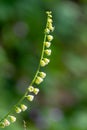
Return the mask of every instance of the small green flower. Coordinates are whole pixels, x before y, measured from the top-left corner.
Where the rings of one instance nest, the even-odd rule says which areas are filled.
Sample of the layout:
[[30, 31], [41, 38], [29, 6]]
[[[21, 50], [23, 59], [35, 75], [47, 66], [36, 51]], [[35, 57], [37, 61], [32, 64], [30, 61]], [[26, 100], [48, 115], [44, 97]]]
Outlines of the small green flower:
[[33, 86], [29, 86], [28, 90], [30, 91], [28, 92], [33, 92], [34, 88]]
[[53, 36], [52, 35], [48, 35], [47, 38], [49, 42], [53, 40]]
[[39, 92], [39, 89], [38, 88], [34, 88], [34, 91], [33, 91], [36, 96]]
[[51, 13], [53, 12], [49, 11], [46, 11], [47, 14], [50, 18], [50, 14], [52, 17]]
[[48, 23], [52, 23], [53, 21], [49, 16], [48, 21]]
[[15, 109], [16, 113], [21, 113], [21, 108], [17, 107]]
[[45, 45], [48, 49], [51, 45], [51, 42], [45, 42]]
[[14, 116], [10, 116], [9, 114], [8, 118], [9, 117], [11, 122], [14, 123], [16, 121], [16, 117]]
[[0, 128], [5, 128], [5, 123], [4, 122], [0, 122]]
[[49, 59], [45, 58], [44, 59], [45, 63], [47, 64], [51, 61]]
[[40, 63], [41, 68], [42, 67], [46, 66], [46, 64], [44, 60], [41, 60]]
[[10, 122], [6, 119], [4, 119], [4, 122], [5, 126], [9, 126], [10, 124]]
[[46, 28], [45, 31], [45, 33], [49, 34], [50, 32], [49, 28]]
[[42, 81], [43, 83], [43, 79], [42, 78], [38, 76], [35, 81], [35, 83], [39, 85]]
[[33, 101], [34, 100], [34, 96], [32, 95], [28, 95], [26, 96], [29, 101]]
[[45, 78], [46, 77], [46, 73], [42, 72], [39, 72], [39, 74], [41, 78]]
[[51, 54], [51, 49], [47, 49], [44, 51], [47, 56], [50, 56]]
[[23, 111], [27, 110], [27, 106], [23, 104], [21, 104], [21, 110]]
[[54, 31], [54, 27], [50, 24], [49, 25], [49, 30], [53, 32]]

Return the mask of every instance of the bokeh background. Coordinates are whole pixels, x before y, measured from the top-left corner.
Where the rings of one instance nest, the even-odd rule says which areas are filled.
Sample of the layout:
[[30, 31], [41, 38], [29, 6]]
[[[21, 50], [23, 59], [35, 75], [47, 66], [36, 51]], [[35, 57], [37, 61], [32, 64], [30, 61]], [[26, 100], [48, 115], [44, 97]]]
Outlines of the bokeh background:
[[29, 109], [25, 112], [20, 114], [17, 118], [17, 122], [4, 129], [5, 130], [24, 130], [24, 125], [23, 120], [27, 121], [26, 122], [27, 130], [87, 130], [87, 0], [0, 0], [0, 118], [7, 113], [11, 106], [15, 104], [19, 98], [23, 95], [25, 90], [31, 81], [37, 68], [41, 52], [45, 26], [46, 20], [46, 16], [45, 12], [50, 9], [53, 13], [54, 26], [55, 26], [54, 38], [52, 46], [51, 45], [52, 51], [51, 62], [48, 66], [43, 69], [48, 74], [45, 80], [40, 86], [40, 92], [32, 104], [28, 104]]

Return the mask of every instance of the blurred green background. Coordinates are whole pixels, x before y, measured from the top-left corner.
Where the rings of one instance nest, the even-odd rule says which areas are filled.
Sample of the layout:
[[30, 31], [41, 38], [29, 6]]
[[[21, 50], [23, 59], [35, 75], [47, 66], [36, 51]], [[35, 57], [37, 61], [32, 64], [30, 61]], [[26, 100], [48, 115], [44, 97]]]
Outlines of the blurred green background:
[[29, 109], [25, 112], [18, 115], [16, 123], [9, 126], [4, 129], [7, 130], [24, 130], [23, 120], [25, 120], [27, 125], [27, 130], [87, 130], [87, 0], [0, 0], [0, 118], [7, 113], [11, 106], [15, 104], [22, 95], [32, 79], [37, 68], [41, 52], [45, 26], [46, 20], [46, 16], [45, 12], [50, 9], [53, 13], [54, 26], [55, 26], [54, 38], [52, 46], [51, 45], [52, 51], [51, 62], [48, 66], [43, 69], [48, 74], [45, 80], [40, 86], [40, 92], [38, 96], [37, 96], [32, 104], [28, 103]]

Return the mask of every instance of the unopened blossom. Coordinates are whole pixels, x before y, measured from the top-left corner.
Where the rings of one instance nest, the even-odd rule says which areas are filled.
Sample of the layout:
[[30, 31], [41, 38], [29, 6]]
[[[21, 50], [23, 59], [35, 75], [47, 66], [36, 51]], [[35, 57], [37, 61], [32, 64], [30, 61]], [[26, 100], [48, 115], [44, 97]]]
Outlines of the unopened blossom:
[[16, 117], [14, 116], [10, 116], [9, 114], [10, 121], [13, 123], [16, 121]]
[[47, 49], [44, 51], [47, 56], [50, 56], [51, 54], [51, 49]]
[[39, 88], [34, 88], [34, 91], [33, 91], [36, 96], [39, 92]]
[[49, 30], [53, 32], [54, 30], [54, 26], [53, 28], [52, 24], [49, 24]]
[[20, 113], [21, 111], [22, 110], [18, 107], [15, 108], [16, 113]]
[[0, 128], [5, 128], [5, 123], [4, 122], [0, 122]]
[[51, 42], [45, 42], [45, 45], [48, 49], [51, 45]]
[[29, 86], [28, 90], [30, 91], [28, 92], [33, 92], [34, 88], [33, 86]]
[[48, 35], [47, 38], [49, 42], [53, 40], [53, 36], [52, 35]]
[[45, 33], [49, 34], [50, 33], [50, 29], [48, 28], [46, 28], [45, 31]]
[[41, 68], [42, 67], [46, 66], [46, 64], [44, 60], [41, 60], [40, 63]]
[[5, 126], [9, 126], [10, 124], [10, 122], [6, 119], [4, 119], [4, 122]]
[[45, 58], [44, 59], [45, 63], [47, 64], [51, 61], [49, 59]]
[[48, 14], [48, 17], [52, 18], [51, 12], [52, 13], [51, 11], [47, 11], [46, 13]]
[[33, 95], [28, 95], [26, 96], [29, 101], [33, 101], [34, 97]]
[[48, 18], [48, 24], [53, 22], [54, 21], [50, 18]]
[[21, 104], [21, 110], [23, 111], [27, 110], [27, 106], [23, 104]]
[[42, 78], [38, 76], [35, 81], [36, 84], [39, 84], [44, 81], [43, 80]]
[[42, 72], [39, 73], [39, 74], [41, 78], [45, 78], [46, 77], [46, 73]]

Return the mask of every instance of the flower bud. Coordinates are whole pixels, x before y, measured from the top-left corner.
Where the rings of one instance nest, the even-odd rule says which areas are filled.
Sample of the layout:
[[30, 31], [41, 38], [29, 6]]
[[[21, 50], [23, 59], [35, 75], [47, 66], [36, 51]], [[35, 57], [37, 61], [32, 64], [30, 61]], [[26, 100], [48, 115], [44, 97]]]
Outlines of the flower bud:
[[21, 104], [21, 110], [23, 111], [27, 110], [27, 106], [26, 106], [23, 104]]
[[45, 63], [47, 64], [51, 61], [49, 59], [45, 58], [44, 59]]
[[29, 101], [33, 101], [34, 97], [33, 95], [30, 95], [26, 96]]
[[36, 96], [39, 92], [39, 89], [38, 88], [34, 88], [34, 91], [33, 91]]
[[12, 116], [9, 115], [10, 120], [13, 124], [16, 120], [16, 117]]
[[48, 23], [52, 23], [53, 22], [51, 18], [48, 18]]
[[46, 28], [45, 31], [45, 33], [49, 34], [50, 32], [49, 28]]
[[52, 18], [51, 12], [52, 13], [51, 11], [47, 11], [46, 13], [48, 14], [48, 17]]
[[47, 38], [49, 42], [53, 40], [53, 36], [52, 35], [48, 35]]
[[28, 92], [33, 92], [34, 88], [33, 86], [29, 86], [28, 90], [30, 91]]
[[46, 11], [46, 12], [49, 16], [52, 12], [50, 11]]
[[47, 56], [50, 56], [51, 54], [51, 49], [48, 49], [44, 51]]
[[50, 18], [52, 18], [52, 15], [49, 15]]
[[54, 31], [54, 27], [50, 24], [49, 25], [49, 30], [53, 32]]
[[5, 123], [4, 122], [0, 122], [0, 128], [5, 128]]
[[39, 73], [41, 78], [45, 78], [46, 77], [46, 73], [42, 72]]
[[45, 45], [48, 49], [51, 45], [51, 42], [45, 42]]
[[36, 84], [40, 84], [43, 80], [42, 78], [38, 76], [35, 81]]
[[9, 126], [10, 124], [10, 123], [6, 118], [4, 121], [5, 126]]
[[46, 64], [43, 59], [42, 61], [41, 59], [40, 63], [41, 67], [44, 67]]
[[22, 110], [18, 107], [15, 108], [16, 113], [20, 113], [21, 111]]

